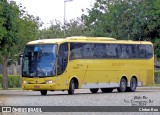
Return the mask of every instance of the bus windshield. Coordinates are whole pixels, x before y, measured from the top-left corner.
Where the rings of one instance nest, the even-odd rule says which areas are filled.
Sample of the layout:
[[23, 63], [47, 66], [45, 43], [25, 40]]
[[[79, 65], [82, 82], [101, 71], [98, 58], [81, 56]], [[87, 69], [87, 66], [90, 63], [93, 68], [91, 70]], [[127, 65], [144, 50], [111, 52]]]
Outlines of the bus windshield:
[[31, 77], [42, 77], [55, 76], [56, 74], [56, 55], [57, 45], [50, 44], [47, 44], [43, 45], [29, 45], [25, 47], [24, 55], [23, 59], [22, 72], [22, 76]]

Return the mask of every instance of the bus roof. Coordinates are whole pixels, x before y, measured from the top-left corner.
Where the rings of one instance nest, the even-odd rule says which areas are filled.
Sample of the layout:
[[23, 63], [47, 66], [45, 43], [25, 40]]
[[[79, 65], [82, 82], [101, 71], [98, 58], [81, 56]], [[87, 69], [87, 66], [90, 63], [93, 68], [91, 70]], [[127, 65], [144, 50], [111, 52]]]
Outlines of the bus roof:
[[145, 41], [140, 41], [124, 40], [117, 40], [113, 38], [105, 37], [90, 37], [78, 36], [74, 36], [72, 37], [63, 38], [45, 39], [35, 40], [27, 43], [27, 45], [38, 44], [60, 44], [66, 42], [73, 42], [88, 43], [113, 43], [128, 44], [152, 44], [151, 42]]
[[74, 36], [72, 37], [68, 37], [65, 39], [74, 40], [81, 40], [94, 41], [110, 41], [115, 40], [117, 39], [106, 37], [90, 37], [78, 36]]
[[62, 38], [51, 38], [49, 39], [43, 39], [31, 41], [27, 43], [27, 45], [38, 44], [47, 44], [60, 43], [66, 41], [66, 39]]

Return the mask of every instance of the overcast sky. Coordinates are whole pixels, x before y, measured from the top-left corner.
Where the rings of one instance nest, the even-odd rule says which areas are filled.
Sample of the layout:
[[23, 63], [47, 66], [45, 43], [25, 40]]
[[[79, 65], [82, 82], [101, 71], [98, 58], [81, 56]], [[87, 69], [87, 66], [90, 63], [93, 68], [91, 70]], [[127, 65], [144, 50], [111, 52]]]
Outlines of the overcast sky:
[[[35, 16], [39, 16], [41, 19], [45, 24], [44, 26], [46, 27], [48, 26], [47, 23], [48, 23], [52, 20], [60, 20], [63, 24], [64, 14], [64, 0], [18, 0], [14, 0], [17, 4], [22, 3], [22, 6], [25, 7], [26, 7], [26, 11], [28, 11], [28, 13]], [[80, 17], [82, 15], [82, 11], [81, 9], [91, 8], [91, 7], [95, 1], [96, 0], [74, 0], [70, 2], [66, 2], [66, 20], [73, 19], [77, 18], [75, 17]], [[65, 0], [66, 1], [68, 0]]]

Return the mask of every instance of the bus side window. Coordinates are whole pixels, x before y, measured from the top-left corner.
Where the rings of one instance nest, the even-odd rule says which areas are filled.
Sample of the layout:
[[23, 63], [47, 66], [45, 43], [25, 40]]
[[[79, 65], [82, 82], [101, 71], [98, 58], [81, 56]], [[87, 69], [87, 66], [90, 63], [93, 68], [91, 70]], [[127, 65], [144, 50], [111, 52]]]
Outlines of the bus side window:
[[110, 44], [109, 43], [108, 48], [107, 54], [108, 58], [117, 58], [117, 52], [116, 47], [117, 49], [117, 44]]
[[139, 58], [138, 45], [134, 44], [132, 46], [132, 58]]
[[88, 44], [84, 44], [82, 48], [82, 55], [84, 59], [91, 58], [95, 57], [94, 56], [94, 44], [86, 43]]
[[121, 58], [122, 51], [121, 46], [122, 48], [122, 45], [118, 45], [116, 48], [116, 50], [117, 58]]
[[147, 58], [151, 58], [153, 55], [152, 46], [150, 45], [146, 45], [146, 56]]
[[106, 58], [107, 57], [106, 54], [106, 45], [104, 44], [94, 44], [94, 58]]
[[58, 66], [57, 73], [58, 75], [62, 74], [65, 70], [67, 65], [68, 59], [68, 43], [65, 43], [60, 45], [58, 55], [59, 55], [58, 58], [58, 63], [57, 68]]
[[81, 55], [82, 49], [83, 44], [79, 43], [71, 43], [70, 46], [70, 60], [79, 59], [83, 58], [82, 57], [82, 53]]
[[146, 50], [144, 49], [145, 45], [139, 45], [139, 58], [146, 58]]
[[132, 50], [132, 46], [131, 45], [127, 45], [127, 50], [128, 58], [133, 58]]
[[129, 58], [128, 46], [126, 45], [122, 45], [121, 48], [122, 52], [121, 50], [121, 58], [127, 59], [128, 58]]

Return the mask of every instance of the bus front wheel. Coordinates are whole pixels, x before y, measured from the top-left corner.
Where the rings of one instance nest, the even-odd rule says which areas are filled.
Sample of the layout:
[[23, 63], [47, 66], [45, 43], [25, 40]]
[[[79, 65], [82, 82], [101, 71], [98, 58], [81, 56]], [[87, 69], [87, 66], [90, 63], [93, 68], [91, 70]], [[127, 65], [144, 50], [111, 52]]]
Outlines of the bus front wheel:
[[127, 82], [125, 78], [122, 78], [120, 82], [120, 86], [121, 87], [117, 88], [118, 92], [125, 92], [127, 88]]
[[72, 94], [70, 95], [74, 94], [75, 86], [74, 80], [72, 79], [70, 83], [69, 90], [68, 89], [68, 94]]
[[89, 90], [93, 93], [97, 93], [99, 89], [97, 88], [93, 88], [95, 89], [91, 89]]
[[47, 90], [41, 90], [40, 93], [41, 91], [41, 95], [46, 95], [47, 94]]

